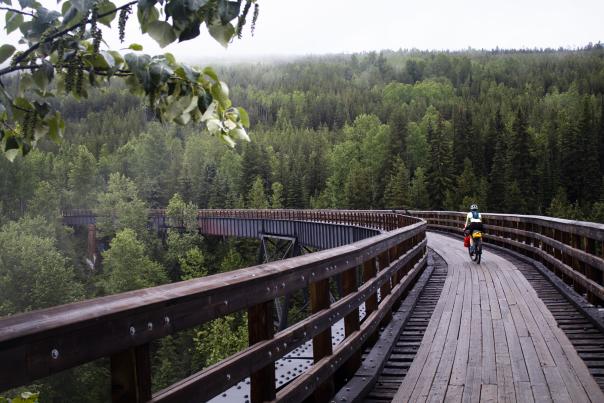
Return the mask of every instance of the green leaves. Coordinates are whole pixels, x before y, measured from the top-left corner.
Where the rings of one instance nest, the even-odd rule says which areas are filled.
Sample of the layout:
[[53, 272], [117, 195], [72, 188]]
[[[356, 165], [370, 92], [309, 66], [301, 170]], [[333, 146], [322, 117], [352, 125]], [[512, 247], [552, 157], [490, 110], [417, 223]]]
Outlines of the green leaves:
[[191, 11], [196, 11], [207, 4], [209, 0], [184, 0], [184, 2], [187, 8]]
[[238, 16], [239, 12], [240, 5], [241, 1], [218, 0], [218, 13], [222, 24], [226, 24]]
[[25, 392], [23, 392], [9, 400], [4, 398], [0, 396], [0, 403], [37, 403], [39, 398], [39, 393]]
[[141, 9], [145, 10], [150, 8], [154, 6], [157, 2], [156, 0], [139, 0], [138, 3], [138, 8]]
[[94, 4], [94, 0], [71, 0], [72, 5], [80, 12], [84, 14], [87, 14]]
[[147, 31], [149, 34], [162, 48], [173, 42], [177, 39], [176, 35], [171, 25], [166, 22], [158, 21], [154, 21], [147, 25]]
[[137, 13], [138, 20], [141, 28], [141, 33], [147, 33], [148, 27], [151, 23], [159, 19], [159, 11], [155, 7], [151, 6], [146, 8], [140, 7], [138, 8]]
[[152, 82], [155, 86], [161, 85], [167, 82], [174, 73], [172, 69], [165, 60], [157, 60], [150, 64], [149, 70]]
[[65, 123], [57, 111], [54, 116], [48, 119], [48, 123], [49, 129], [48, 135], [51, 140], [56, 143], [59, 143], [63, 135], [65, 127]]
[[230, 41], [233, 37], [235, 33], [235, 29], [232, 24], [229, 23], [225, 25], [216, 24], [209, 26], [208, 29], [210, 35], [224, 47], [227, 48]]
[[239, 113], [241, 124], [245, 127], [249, 128], [250, 126], [250, 121], [248, 113], [242, 107], [238, 107], [237, 109]]
[[[135, 42], [128, 47], [131, 51], [124, 56], [117, 50], [98, 50], [98, 44], [104, 38], [89, 19], [92, 8], [101, 16], [96, 22], [109, 26], [118, 13], [114, 0], [59, 0], [59, 12], [45, 8], [37, 0], [18, 0], [20, 7], [33, 9], [34, 17], [8, 10], [5, 15], [5, 27], [7, 34], [19, 30], [22, 34], [19, 43], [33, 46], [14, 67], [24, 69], [19, 76], [14, 99], [0, 86], [1, 152], [12, 159], [19, 153], [27, 154], [42, 136], [48, 136], [54, 141], [60, 141], [65, 126], [59, 114], [50, 113], [50, 104], [32, 99], [43, 100], [61, 91], [79, 97], [86, 97], [90, 88], [113, 77], [125, 77], [125, 81], [132, 94], [148, 96], [152, 109], [160, 120], [184, 125], [190, 122], [207, 122], [209, 130], [232, 146], [236, 140], [250, 140], [244, 128], [249, 126], [249, 118], [243, 109], [232, 107], [228, 87], [211, 68], [207, 67], [202, 71], [178, 62], [172, 54], [153, 56], [142, 54], [143, 47]], [[136, 12], [142, 33], [148, 33], [162, 48], [177, 41], [189, 40], [198, 36], [203, 23], [217, 41], [226, 47], [235, 35], [235, 28], [230, 22], [239, 16], [242, 1], [216, 0], [139, 0]], [[0, 48], [0, 63], [4, 63], [16, 55], [17, 49], [12, 44], [2, 44]], [[124, 27], [131, 10], [127, 7], [120, 10], [119, 39], [123, 39]]]
[[150, 56], [145, 54], [129, 53], [124, 56], [124, 57], [127, 64], [130, 70], [138, 80], [139, 83], [144, 87], [145, 91], [149, 92], [151, 88], [150, 83], [150, 76], [148, 66], [151, 60]]
[[32, 76], [34, 82], [38, 87], [39, 89], [44, 91], [52, 80], [54, 76], [54, 67], [51, 63], [46, 60], [44, 60], [40, 68], [33, 73]]
[[178, 38], [180, 42], [192, 39], [200, 35], [200, 29], [199, 27], [200, 25], [198, 21], [194, 21], [185, 28], [181, 33]]
[[[98, 3], [97, 8], [98, 6], [98, 14], [101, 15], [116, 9], [116, 5], [110, 1], [106, 0]], [[99, 22], [109, 27], [111, 23], [116, 16], [116, 11], [106, 16], [98, 19], [98, 23]]]
[[20, 7], [23, 9], [34, 6], [35, 2], [34, 0], [18, 0]]
[[225, 107], [229, 107], [228, 103], [230, 103], [228, 96], [229, 96], [229, 91], [227, 86], [225, 82], [218, 81], [212, 85], [211, 89], [211, 93], [214, 99], [218, 100], [222, 105], [223, 103]]
[[15, 47], [9, 44], [5, 44], [1, 46], [0, 47], [0, 63], [2, 63], [12, 56], [16, 49]]
[[12, 11], [7, 11], [5, 17], [5, 28], [7, 32], [7, 34], [9, 34], [17, 29], [23, 24], [24, 20], [23, 15], [16, 13]]

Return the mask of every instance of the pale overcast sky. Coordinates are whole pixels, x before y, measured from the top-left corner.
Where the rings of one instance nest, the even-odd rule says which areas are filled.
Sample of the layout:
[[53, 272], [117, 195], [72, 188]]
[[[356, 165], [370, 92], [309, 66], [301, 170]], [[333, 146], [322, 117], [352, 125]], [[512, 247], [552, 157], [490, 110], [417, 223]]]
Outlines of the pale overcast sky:
[[[277, 0], [260, 0], [260, 13], [255, 36], [251, 38], [248, 25], [243, 40], [235, 40], [226, 51], [205, 32], [194, 40], [170, 45], [163, 50], [172, 52], [180, 59], [204, 63], [203, 59], [238, 59], [249, 56], [319, 54], [406, 48], [431, 49], [501, 48], [566, 47], [584, 46], [589, 42], [604, 41], [604, 0], [414, 0], [303, 0], [299, 1]], [[128, 24], [127, 43], [141, 43], [146, 53], [156, 53], [162, 50], [149, 37], [140, 37], [135, 17]], [[56, 0], [42, 0], [51, 8], [56, 8]], [[113, 22], [112, 36], [117, 37], [117, 21]], [[6, 42], [6, 33], [1, 33], [3, 39], [0, 43]], [[114, 47], [118, 41], [109, 41]]]

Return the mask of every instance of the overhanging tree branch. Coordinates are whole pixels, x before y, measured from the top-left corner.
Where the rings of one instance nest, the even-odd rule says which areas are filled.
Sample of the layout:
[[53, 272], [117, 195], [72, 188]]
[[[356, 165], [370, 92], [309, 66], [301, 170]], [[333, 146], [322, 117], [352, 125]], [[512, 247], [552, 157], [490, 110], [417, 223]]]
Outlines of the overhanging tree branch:
[[[80, 21], [80, 22], [69, 27], [48, 36], [44, 41], [36, 43], [15, 58], [13, 64], [19, 64], [24, 60], [42, 44], [51, 42], [55, 39], [64, 35], [84, 25], [88, 24], [92, 22], [89, 18], [86, 17]], [[114, 14], [118, 11], [129, 7], [139, 2], [136, 0], [125, 4], [112, 10], [99, 14], [97, 18], [102, 18]], [[6, 74], [10, 72], [8, 68], [0, 70], [0, 76]]]
[[32, 17], [34, 18], [38, 18], [32, 13], [31, 13], [24, 11], [11, 8], [7, 7], [0, 7], [0, 10], [6, 11], [10, 11], [19, 14]]

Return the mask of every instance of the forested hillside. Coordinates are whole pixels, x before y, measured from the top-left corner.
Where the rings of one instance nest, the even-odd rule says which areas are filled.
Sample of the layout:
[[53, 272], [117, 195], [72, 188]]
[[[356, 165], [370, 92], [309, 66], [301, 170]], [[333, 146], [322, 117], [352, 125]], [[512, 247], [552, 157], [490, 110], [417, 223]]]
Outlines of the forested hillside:
[[[303, 58], [286, 62], [246, 64], [221, 68], [221, 76], [231, 85], [231, 99], [250, 113], [252, 143], [242, 143], [232, 149], [197, 126], [164, 125], [155, 120], [143, 99], [131, 95], [117, 83], [90, 95], [88, 99], [61, 98], [57, 103], [68, 124], [61, 146], [46, 141], [24, 158], [0, 161], [0, 316], [78, 300], [207, 275], [256, 263], [254, 242], [202, 239], [192, 231], [170, 232], [163, 241], [147, 229], [146, 208], [169, 206], [169, 214], [189, 216], [198, 208], [398, 208], [466, 210], [471, 203], [477, 203], [482, 211], [544, 214], [604, 222], [604, 50], [599, 44], [576, 51], [546, 51], [388, 52]], [[165, 338], [154, 347], [154, 389], [160, 388], [216, 361], [245, 343], [245, 315], [234, 315], [179, 335]], [[107, 362], [99, 362], [62, 374], [40, 384], [45, 401], [105, 401], [108, 391], [101, 388], [107, 375]], [[95, 268], [84, 260], [85, 234], [60, 226], [61, 209], [88, 208], [115, 212], [120, 220], [98, 222], [99, 236], [107, 246]]]
[[85, 100], [62, 99], [60, 107], [68, 121], [68, 136], [61, 147], [49, 146], [14, 164], [2, 160], [2, 216], [16, 219], [35, 203], [35, 191], [46, 181], [56, 195], [59, 208], [94, 207], [100, 193], [105, 192], [111, 173], [118, 172], [135, 182], [140, 198], [151, 207], [165, 206], [175, 192], [202, 208], [265, 206], [262, 197], [251, 198], [250, 192], [259, 176], [269, 206], [274, 189], [278, 194], [274, 203], [288, 207], [465, 209], [470, 201], [477, 201], [483, 211], [529, 213], [552, 214], [597, 220], [602, 218], [600, 198], [604, 168], [604, 103], [604, 50], [598, 45], [579, 51], [423, 53], [395, 52], [309, 58], [275, 64], [249, 64], [226, 68], [221, 72], [231, 86], [232, 97], [247, 108], [253, 123], [253, 142], [229, 149], [196, 127], [165, 126], [153, 121], [142, 100], [115, 86]]

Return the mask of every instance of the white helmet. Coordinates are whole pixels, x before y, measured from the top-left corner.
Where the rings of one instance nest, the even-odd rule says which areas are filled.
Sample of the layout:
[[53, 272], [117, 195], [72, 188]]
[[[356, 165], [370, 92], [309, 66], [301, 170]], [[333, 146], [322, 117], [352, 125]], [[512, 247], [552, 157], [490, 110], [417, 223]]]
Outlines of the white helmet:
[[472, 204], [470, 207], [470, 210], [478, 210], [478, 206], [476, 204]]

